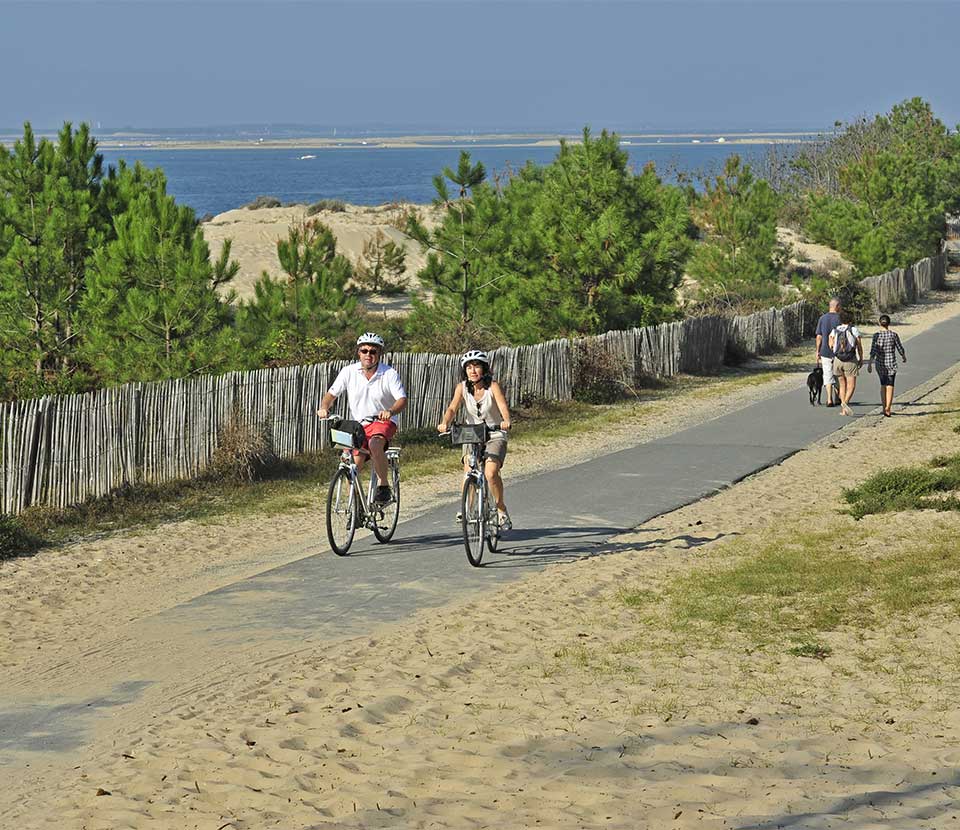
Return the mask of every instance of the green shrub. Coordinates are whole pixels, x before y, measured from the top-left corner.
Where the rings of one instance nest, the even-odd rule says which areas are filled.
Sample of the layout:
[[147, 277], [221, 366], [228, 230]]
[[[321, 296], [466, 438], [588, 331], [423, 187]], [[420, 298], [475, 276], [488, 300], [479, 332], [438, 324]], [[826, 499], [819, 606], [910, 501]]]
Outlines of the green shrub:
[[36, 548], [37, 542], [23, 527], [19, 519], [11, 515], [0, 514], [0, 559], [9, 558], [28, 553]]
[[252, 201], [242, 206], [248, 209], [274, 208], [282, 206], [282, 202], [275, 197], [262, 195], [257, 197]]
[[860, 279], [852, 271], [834, 276], [827, 275], [815, 276], [807, 283], [799, 286], [804, 293], [804, 299], [820, 310], [826, 311], [831, 298], [836, 296], [840, 299], [842, 307], [853, 314], [855, 323], [862, 323], [869, 319], [873, 310], [873, 299], [870, 292], [861, 284]]
[[346, 203], [341, 200], [333, 199], [322, 199], [310, 205], [307, 209], [307, 215], [312, 216], [324, 211], [329, 212], [342, 212], [346, 211]]
[[844, 492], [844, 498], [850, 506], [849, 513], [858, 520], [869, 514], [923, 509], [960, 510], [960, 500], [950, 494], [960, 489], [960, 455], [934, 458], [926, 467], [900, 467], [878, 472], [857, 486]]

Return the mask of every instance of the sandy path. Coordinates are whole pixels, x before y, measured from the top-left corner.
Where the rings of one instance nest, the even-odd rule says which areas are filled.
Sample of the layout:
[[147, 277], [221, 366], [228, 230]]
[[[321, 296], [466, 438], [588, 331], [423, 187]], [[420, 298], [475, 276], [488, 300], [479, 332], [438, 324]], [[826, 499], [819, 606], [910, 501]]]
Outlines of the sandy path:
[[[579, 563], [571, 568], [553, 569], [463, 607], [427, 613], [413, 625], [384, 629], [373, 642], [349, 643], [261, 666], [255, 686], [246, 672], [230, 680], [235, 671], [201, 663], [185, 653], [183, 666], [171, 667], [190, 675], [207, 673], [210, 691], [189, 684], [159, 712], [132, 707], [122, 722], [110, 724], [111, 746], [128, 747], [135, 759], [120, 758], [101, 743], [92, 747], [81, 767], [87, 775], [122, 782], [124, 798], [85, 801], [88, 780], [67, 775], [79, 788], [73, 816], [87, 826], [125, 826], [124, 811], [133, 816], [154, 810], [139, 801], [147, 781], [154, 781], [173, 810], [170, 827], [190, 826], [184, 794], [174, 797], [151, 778], [151, 770], [194, 759], [209, 781], [222, 776], [219, 788], [236, 808], [224, 821], [240, 814], [240, 807], [257, 811], [253, 823], [227, 826], [262, 826], [264, 805], [237, 795], [238, 781], [262, 782], [275, 762], [287, 778], [292, 757], [278, 744], [275, 751], [285, 760], [262, 760], [247, 770], [247, 759], [232, 752], [237, 730], [264, 727], [270, 735], [278, 724], [291, 723], [285, 738], [300, 757], [303, 734], [322, 735], [322, 742], [306, 745], [308, 767], [329, 748], [337, 769], [348, 753], [361, 753], [366, 765], [374, 743], [398, 754], [403, 763], [366, 769], [362, 777], [339, 771], [339, 779], [323, 779], [322, 765], [311, 774], [326, 781], [326, 792], [307, 786], [312, 802], [342, 823], [375, 826], [368, 809], [371, 783], [399, 777], [404, 785], [393, 792], [418, 791], [419, 797], [384, 799], [380, 806], [407, 810], [404, 826], [429, 826], [434, 819], [423, 803], [435, 803], [442, 814], [436, 826], [456, 826], [483, 821], [487, 813], [475, 803], [461, 814], [451, 806], [450, 793], [474, 779], [472, 774], [463, 779], [463, 768], [476, 769], [478, 793], [491, 781], [535, 779], [545, 773], [531, 766], [538, 757], [554, 778], [554, 788], [542, 784], [538, 795], [524, 803], [522, 793], [511, 796], [512, 809], [536, 815], [549, 825], [552, 807], [542, 811], [544, 797], [565, 800], [567, 772], [580, 780], [597, 764], [596, 753], [588, 724], [602, 713], [624, 719], [622, 701], [655, 701], [654, 714], [664, 706], [660, 688], [674, 689], [677, 671], [700, 671], [669, 652], [641, 669], [663, 685], [652, 690], [606, 689], [593, 698], [592, 681], [582, 678], [570, 688], [570, 668], [552, 655], [578, 645], [569, 638], [570, 624], [582, 617], [586, 638], [605, 636], [624, 622], [620, 613], [604, 621], [605, 605], [596, 601], [625, 579], [637, 577], [635, 557], [624, 556]], [[85, 543], [0, 565], [0, 575], [12, 601], [0, 608], [0, 633], [6, 646], [0, 656], [7, 666], [2, 686], [19, 699], [69, 687], [88, 656], [113, 649], [113, 660], [129, 660], [143, 644], [124, 640], [131, 624], [153, 613], [291, 558], [292, 552], [310, 546], [323, 531], [318, 516], [309, 510], [292, 515], [214, 524], [178, 523], [143, 534]], [[643, 575], [672, 571], [687, 554], [676, 553], [695, 542], [737, 532], [796, 504], [809, 502], [810, 470], [793, 471], [782, 485], [784, 500], [772, 500], [769, 510], [750, 509], [750, 481], [728, 492], [746, 492], [743, 502], [728, 503], [729, 493], [650, 523], [628, 541], [640, 548]], [[638, 409], [637, 418], [605, 433], [603, 449], [607, 451], [662, 435], [750, 403], [761, 395], [773, 394], [798, 383], [796, 374], [762, 386], [738, 388], [720, 402], [695, 388], [682, 395], [685, 402], [652, 402]], [[411, 509], [422, 509], [455, 489], [459, 477], [455, 471], [407, 489]], [[906, 315], [903, 335], [913, 335], [959, 311], [953, 303], [923, 306]], [[617, 816], [638, 805], [621, 802], [623, 794], [615, 782], [627, 774], [621, 768], [606, 786], [616, 796], [597, 793], [576, 809], [595, 818], [612, 799], [619, 803]], [[545, 448], [527, 447], [510, 456], [514, 479], [540, 470]], [[26, 802], [27, 814], [39, 820], [50, 812], [43, 806], [53, 774], [45, 773], [34, 784], [37, 793]], [[570, 464], [599, 454], [597, 443], [577, 449], [564, 442], [565, 461]], [[190, 708], [200, 709], [212, 737], [192, 733]], [[694, 685], [713, 698], [712, 686], [701, 677]], [[363, 806], [354, 818], [347, 808], [356, 795]], [[665, 719], [652, 741], [672, 735]], [[765, 476], [789, 468], [808, 453], [801, 454]], [[721, 706], [726, 718], [742, 732], [740, 720]], [[303, 813], [292, 826], [308, 826], [309, 806]], [[214, 802], [196, 808], [206, 821]], [[503, 798], [486, 808], [494, 820]], [[530, 735], [543, 742], [541, 750], [529, 747]], [[859, 424], [845, 444], [861, 439]], [[359, 693], [365, 712], [349, 703]], [[572, 722], [571, 706], [586, 719]], [[693, 525], [690, 512], [699, 509], [697, 520], [705, 525]], [[339, 787], [337, 798], [330, 802], [329, 787]], [[284, 705], [306, 707], [287, 715]], [[159, 725], [143, 731], [154, 715]], [[705, 666], [727, 659], [710, 656]], [[607, 721], [597, 728], [606, 734], [611, 727]], [[461, 722], [467, 709], [471, 730]], [[649, 803], [660, 803], [655, 787]], [[185, 749], [200, 739], [199, 751]], [[465, 707], [475, 697], [478, 708]], [[452, 716], [457, 726], [445, 727]]]

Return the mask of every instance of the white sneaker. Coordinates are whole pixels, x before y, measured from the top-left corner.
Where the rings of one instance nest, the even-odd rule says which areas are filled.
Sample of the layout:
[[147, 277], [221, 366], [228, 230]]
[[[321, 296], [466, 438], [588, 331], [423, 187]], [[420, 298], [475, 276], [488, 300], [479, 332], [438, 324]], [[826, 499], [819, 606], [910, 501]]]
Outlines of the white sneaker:
[[504, 510], [498, 510], [498, 514], [499, 526], [501, 530], [511, 530], [513, 526], [509, 514]]

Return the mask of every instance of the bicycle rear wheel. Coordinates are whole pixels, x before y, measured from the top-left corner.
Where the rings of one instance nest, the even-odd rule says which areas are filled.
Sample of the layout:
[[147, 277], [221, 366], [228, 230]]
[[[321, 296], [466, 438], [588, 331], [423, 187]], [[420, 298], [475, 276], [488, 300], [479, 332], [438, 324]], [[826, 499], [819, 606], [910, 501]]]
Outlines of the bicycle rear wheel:
[[393, 498], [391, 502], [383, 508], [382, 517], [376, 518], [373, 524], [373, 531], [375, 536], [380, 543], [386, 543], [393, 537], [398, 521], [400, 505], [400, 482], [399, 465], [397, 459], [391, 458], [389, 462], [390, 482]]
[[326, 520], [328, 540], [334, 553], [340, 556], [346, 556], [353, 541], [357, 525], [358, 507], [348, 470], [339, 467], [332, 480], [328, 492], [326, 510]]
[[461, 501], [462, 529], [465, 547], [468, 560], [472, 566], [477, 567], [481, 565], [485, 541], [485, 508], [482, 502], [481, 494], [477, 481], [470, 476], [464, 482]]

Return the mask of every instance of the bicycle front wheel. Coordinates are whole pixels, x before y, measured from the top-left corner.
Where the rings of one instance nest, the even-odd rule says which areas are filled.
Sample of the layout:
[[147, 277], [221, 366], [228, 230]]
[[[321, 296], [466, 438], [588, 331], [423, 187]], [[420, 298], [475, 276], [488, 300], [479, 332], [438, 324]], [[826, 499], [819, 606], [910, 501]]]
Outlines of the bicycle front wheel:
[[462, 528], [465, 547], [468, 560], [473, 567], [480, 567], [482, 559], [485, 541], [485, 510], [482, 501], [482, 494], [476, 480], [471, 477], [465, 480], [463, 487], [461, 504]]
[[383, 543], [389, 542], [395, 532], [398, 521], [400, 505], [400, 484], [399, 465], [397, 459], [391, 459], [389, 468], [391, 488], [394, 500], [382, 509], [382, 518], [377, 517], [373, 524], [373, 531], [378, 542]]
[[500, 538], [500, 530], [497, 512], [490, 499], [488, 512], [487, 513], [486, 526], [486, 534], [487, 546], [491, 552], [496, 552]]
[[352, 543], [356, 530], [358, 509], [349, 471], [340, 467], [334, 475], [328, 492], [326, 510], [326, 520], [328, 540], [334, 553], [340, 556], [346, 556]]

